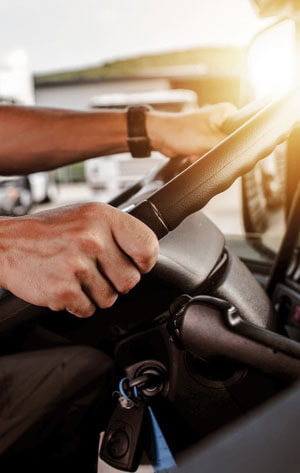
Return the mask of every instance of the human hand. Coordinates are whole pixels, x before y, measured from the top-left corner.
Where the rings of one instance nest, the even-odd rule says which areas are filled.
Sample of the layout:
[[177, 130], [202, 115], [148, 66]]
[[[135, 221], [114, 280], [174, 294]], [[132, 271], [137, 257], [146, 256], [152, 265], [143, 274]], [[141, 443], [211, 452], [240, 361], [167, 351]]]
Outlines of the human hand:
[[0, 267], [0, 285], [17, 296], [32, 304], [48, 307], [55, 311], [66, 310], [79, 317], [88, 317], [93, 314], [97, 306], [104, 309], [113, 305], [120, 293], [126, 293], [138, 283], [142, 274], [151, 270], [158, 258], [158, 242], [153, 232], [139, 220], [108, 205], [96, 203], [64, 207], [27, 216], [0, 220], [0, 238], [1, 244]]
[[235, 106], [229, 103], [220, 103], [215, 105], [208, 105], [191, 112], [175, 113], [170, 113], [150, 111], [146, 116], [146, 125], [152, 148], [171, 158], [184, 156], [193, 157], [199, 157], [215, 146], [227, 136], [222, 132], [221, 127], [224, 121], [233, 114], [236, 110]]

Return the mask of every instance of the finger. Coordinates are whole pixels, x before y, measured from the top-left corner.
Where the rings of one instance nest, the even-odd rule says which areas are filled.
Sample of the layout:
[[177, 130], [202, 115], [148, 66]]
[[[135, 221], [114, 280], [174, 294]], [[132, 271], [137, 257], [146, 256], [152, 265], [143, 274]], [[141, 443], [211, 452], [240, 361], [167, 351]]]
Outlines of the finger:
[[80, 318], [86, 318], [91, 317], [94, 313], [96, 309], [95, 305], [92, 302], [87, 295], [83, 291], [79, 284], [76, 292], [76, 296], [73, 300], [66, 303], [66, 310], [73, 315]]
[[157, 260], [159, 247], [157, 238], [153, 231], [143, 223], [134, 217], [119, 211], [114, 214], [114, 216], [111, 225], [112, 234], [116, 242], [123, 252], [131, 258], [141, 273], [147, 273], [152, 269]]
[[105, 277], [105, 276], [100, 273], [97, 267], [97, 261], [91, 261], [90, 267], [84, 270], [77, 272], [77, 276], [86, 293], [96, 304], [99, 308], [104, 309], [111, 307], [114, 304], [118, 297], [118, 295], [116, 291]]
[[224, 102], [225, 103], [220, 103], [212, 107], [212, 108], [211, 112], [209, 116], [210, 122], [211, 127], [216, 129], [221, 127], [225, 120], [231, 116], [235, 113], [237, 109], [234, 105], [230, 103]]
[[131, 259], [125, 254], [121, 250], [112, 238], [107, 247], [107, 250], [98, 255], [98, 260], [101, 271], [110, 281], [118, 292], [124, 294], [128, 292], [139, 282], [141, 277], [140, 272]]
[[83, 291], [81, 285], [73, 282], [67, 286], [62, 283], [58, 285], [52, 291], [49, 295], [49, 299], [48, 306], [51, 310], [56, 311], [61, 311], [66, 310], [72, 314], [78, 317], [89, 317], [93, 315], [95, 311], [95, 306], [92, 302]]

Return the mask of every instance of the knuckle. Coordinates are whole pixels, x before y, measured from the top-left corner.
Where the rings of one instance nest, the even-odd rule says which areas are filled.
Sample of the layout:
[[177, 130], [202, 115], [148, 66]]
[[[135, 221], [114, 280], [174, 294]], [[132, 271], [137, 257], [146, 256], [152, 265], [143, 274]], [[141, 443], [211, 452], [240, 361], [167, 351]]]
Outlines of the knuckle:
[[80, 212], [83, 217], [87, 217], [87, 218], [91, 217], [98, 211], [99, 205], [98, 203], [94, 202], [89, 202], [80, 205]]
[[100, 245], [101, 247], [101, 243], [93, 238], [92, 236], [85, 234], [77, 236], [76, 241], [76, 245], [79, 250], [81, 253], [90, 254], [96, 254], [99, 250]]
[[77, 253], [79, 252], [75, 251], [71, 251], [71, 252], [68, 256], [68, 260], [65, 260], [64, 271], [65, 269], [65, 274], [69, 274], [72, 278], [74, 273], [82, 267], [82, 256]]
[[88, 279], [90, 274], [90, 271], [88, 267], [83, 265], [79, 266], [79, 265], [75, 267], [74, 272], [75, 277], [81, 281]]
[[100, 217], [105, 219], [108, 215], [107, 214], [107, 209], [109, 206], [99, 202], [90, 202], [88, 203], [82, 204], [80, 207], [80, 216], [87, 220], [88, 221], [94, 221]]
[[73, 254], [70, 258], [66, 266], [66, 272], [69, 276], [72, 281], [75, 281], [76, 279], [80, 279], [80, 280], [88, 277], [89, 275], [90, 269], [89, 260], [86, 256], [82, 255], [75, 255]]
[[96, 254], [98, 258], [101, 258], [103, 254], [104, 254], [107, 252], [107, 248], [105, 244], [104, 239], [99, 238], [98, 240], [94, 242], [95, 246], [95, 256]]
[[62, 305], [74, 297], [74, 293], [72, 289], [67, 287], [61, 286], [57, 287], [52, 290], [52, 296], [54, 303], [54, 304], [58, 304], [60, 306]]

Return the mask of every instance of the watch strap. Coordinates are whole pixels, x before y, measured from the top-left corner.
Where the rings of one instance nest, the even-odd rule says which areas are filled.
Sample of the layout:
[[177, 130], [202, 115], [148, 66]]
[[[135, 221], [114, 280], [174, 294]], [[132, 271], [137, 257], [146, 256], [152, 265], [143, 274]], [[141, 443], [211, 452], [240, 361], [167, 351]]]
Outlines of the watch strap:
[[147, 133], [145, 119], [145, 112], [149, 111], [151, 107], [144, 105], [139, 106], [132, 106], [128, 107], [127, 112], [128, 147], [133, 157], [139, 158], [148, 157], [151, 155], [151, 148], [149, 139]]

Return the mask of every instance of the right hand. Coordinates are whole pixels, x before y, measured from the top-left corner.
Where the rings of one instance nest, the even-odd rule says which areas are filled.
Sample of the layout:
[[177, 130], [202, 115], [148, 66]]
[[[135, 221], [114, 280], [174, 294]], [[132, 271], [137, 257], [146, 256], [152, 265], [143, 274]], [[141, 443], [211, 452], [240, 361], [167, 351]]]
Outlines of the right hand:
[[150, 271], [156, 262], [158, 255], [158, 241], [153, 232], [139, 220], [108, 205], [97, 203], [91, 203], [65, 207], [28, 216], [0, 220], [0, 285], [25, 301], [36, 305], [48, 307], [55, 311], [65, 310], [79, 317], [90, 317], [95, 311], [97, 306], [104, 309], [112, 306], [120, 293], [125, 294], [138, 283], [142, 274]]
[[225, 121], [236, 112], [235, 106], [229, 103], [219, 103], [212, 105], [208, 105], [188, 112], [172, 113], [152, 111], [147, 112], [146, 117], [146, 122], [147, 130], [150, 140], [152, 149], [160, 152], [166, 156], [173, 158], [185, 156], [197, 159], [216, 145], [222, 140], [227, 137], [222, 130], [222, 126]]

